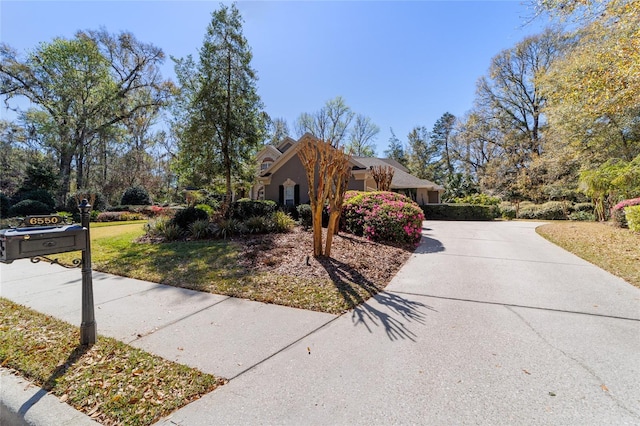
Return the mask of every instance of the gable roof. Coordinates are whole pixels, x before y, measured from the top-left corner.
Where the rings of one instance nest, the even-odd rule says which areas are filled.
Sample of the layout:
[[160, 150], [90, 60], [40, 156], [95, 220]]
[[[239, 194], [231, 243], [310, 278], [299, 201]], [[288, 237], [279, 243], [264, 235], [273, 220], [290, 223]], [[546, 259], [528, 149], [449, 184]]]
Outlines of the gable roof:
[[[424, 179], [420, 179], [410, 174], [404, 166], [394, 160], [386, 158], [360, 157], [353, 157], [353, 161], [367, 169], [370, 169], [374, 166], [390, 166], [394, 169], [394, 173], [391, 184], [391, 189], [427, 188], [425, 189], [443, 191], [444, 187], [428, 180]], [[395, 164], [399, 166], [398, 168]]]
[[282, 153], [283, 153], [293, 146], [296, 142], [295, 140], [288, 136], [281, 141], [281, 142], [277, 144], [276, 148]]
[[273, 157], [277, 158], [283, 154], [275, 147], [273, 145], [267, 144], [262, 149], [256, 156], [258, 159], [268, 154], [272, 156]]
[[302, 141], [309, 138], [316, 139], [317, 141], [317, 138], [309, 133], [305, 133], [298, 141], [296, 141], [288, 137], [284, 139], [282, 143], [278, 146], [285, 146], [290, 143], [290, 146], [279, 157], [275, 159], [274, 163], [259, 176], [265, 177], [270, 175], [276, 171], [297, 153]]
[[[351, 161], [354, 170], [368, 170], [375, 166], [391, 166], [394, 170], [394, 174], [391, 185], [391, 189], [425, 188], [429, 190], [440, 191], [444, 191], [444, 187], [425, 179], [420, 179], [410, 174], [405, 166], [392, 159], [386, 158], [360, 157], [352, 157]], [[317, 140], [319, 139], [309, 133], [306, 133], [297, 141], [287, 137], [279, 146], [283, 146], [284, 142], [292, 144], [289, 148], [278, 157], [270, 167], [260, 174], [261, 178], [269, 176], [289, 161], [298, 151], [302, 141], [310, 138]]]

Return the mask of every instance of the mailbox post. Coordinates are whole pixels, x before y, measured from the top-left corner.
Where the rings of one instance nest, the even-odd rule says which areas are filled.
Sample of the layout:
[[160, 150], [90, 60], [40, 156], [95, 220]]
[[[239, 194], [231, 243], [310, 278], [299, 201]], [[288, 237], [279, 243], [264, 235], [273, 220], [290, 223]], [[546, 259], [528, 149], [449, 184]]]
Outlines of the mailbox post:
[[79, 342], [83, 345], [94, 344], [96, 341], [96, 326], [94, 310], [94, 304], [92, 280], [92, 273], [89, 224], [91, 207], [87, 199], [83, 199], [81, 203], [78, 207], [81, 214], [81, 224], [85, 229], [86, 247], [82, 252], [82, 320], [80, 330], [81, 337]]
[[76, 260], [72, 261], [74, 266], [61, 266], [68, 267], [76, 267], [81, 266], [82, 280], [82, 320], [80, 330], [80, 344], [85, 345], [95, 344], [96, 340], [96, 326], [94, 310], [91, 255], [89, 226], [91, 206], [85, 198], [78, 207], [81, 214], [81, 225], [69, 224], [60, 216], [52, 215], [28, 216], [23, 220], [25, 227], [0, 230], [0, 263], [10, 263], [15, 260], [30, 258], [32, 262], [36, 263], [43, 260], [59, 264], [58, 259], [49, 259], [46, 255], [82, 250], [82, 255], [81, 263]]

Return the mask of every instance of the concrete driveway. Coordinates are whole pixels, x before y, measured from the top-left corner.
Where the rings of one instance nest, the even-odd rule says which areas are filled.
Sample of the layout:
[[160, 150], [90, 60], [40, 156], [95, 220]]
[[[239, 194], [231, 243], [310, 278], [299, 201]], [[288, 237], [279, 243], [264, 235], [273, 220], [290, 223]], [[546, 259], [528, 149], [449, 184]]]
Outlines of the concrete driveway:
[[592, 424], [640, 424], [640, 290], [545, 241], [535, 233], [536, 222], [424, 222], [425, 241], [384, 292], [365, 305], [337, 319], [231, 379], [228, 384], [173, 414], [160, 423], [187, 425], [238, 424]]

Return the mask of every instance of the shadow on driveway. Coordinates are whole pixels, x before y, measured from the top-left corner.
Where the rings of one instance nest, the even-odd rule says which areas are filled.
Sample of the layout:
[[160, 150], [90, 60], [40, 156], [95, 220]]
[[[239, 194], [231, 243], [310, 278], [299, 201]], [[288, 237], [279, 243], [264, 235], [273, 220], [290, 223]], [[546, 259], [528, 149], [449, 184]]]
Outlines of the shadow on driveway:
[[[352, 319], [355, 325], [364, 325], [369, 332], [373, 333], [374, 329], [382, 326], [390, 340], [407, 339], [414, 341], [416, 336], [407, 326], [405, 322], [424, 324], [424, 309], [436, 311], [431, 307], [420, 302], [408, 299], [399, 295], [385, 292], [378, 286], [349, 265], [332, 258], [318, 259], [327, 271], [332, 281], [350, 308], [353, 308]], [[376, 303], [388, 309], [389, 313], [375, 307]], [[367, 303], [364, 302], [370, 298], [374, 298]], [[359, 292], [355, 286], [360, 286]]]

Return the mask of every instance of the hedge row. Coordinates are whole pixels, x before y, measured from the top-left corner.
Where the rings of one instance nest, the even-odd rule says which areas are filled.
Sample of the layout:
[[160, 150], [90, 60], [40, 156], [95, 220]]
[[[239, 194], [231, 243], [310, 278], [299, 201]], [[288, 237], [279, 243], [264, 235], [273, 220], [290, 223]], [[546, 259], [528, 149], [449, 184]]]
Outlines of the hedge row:
[[422, 205], [421, 207], [427, 220], [449, 220], [472, 221], [485, 221], [492, 220], [500, 216], [500, 208], [494, 205], [490, 206], [482, 205], [460, 204], [434, 204], [432, 205]]

